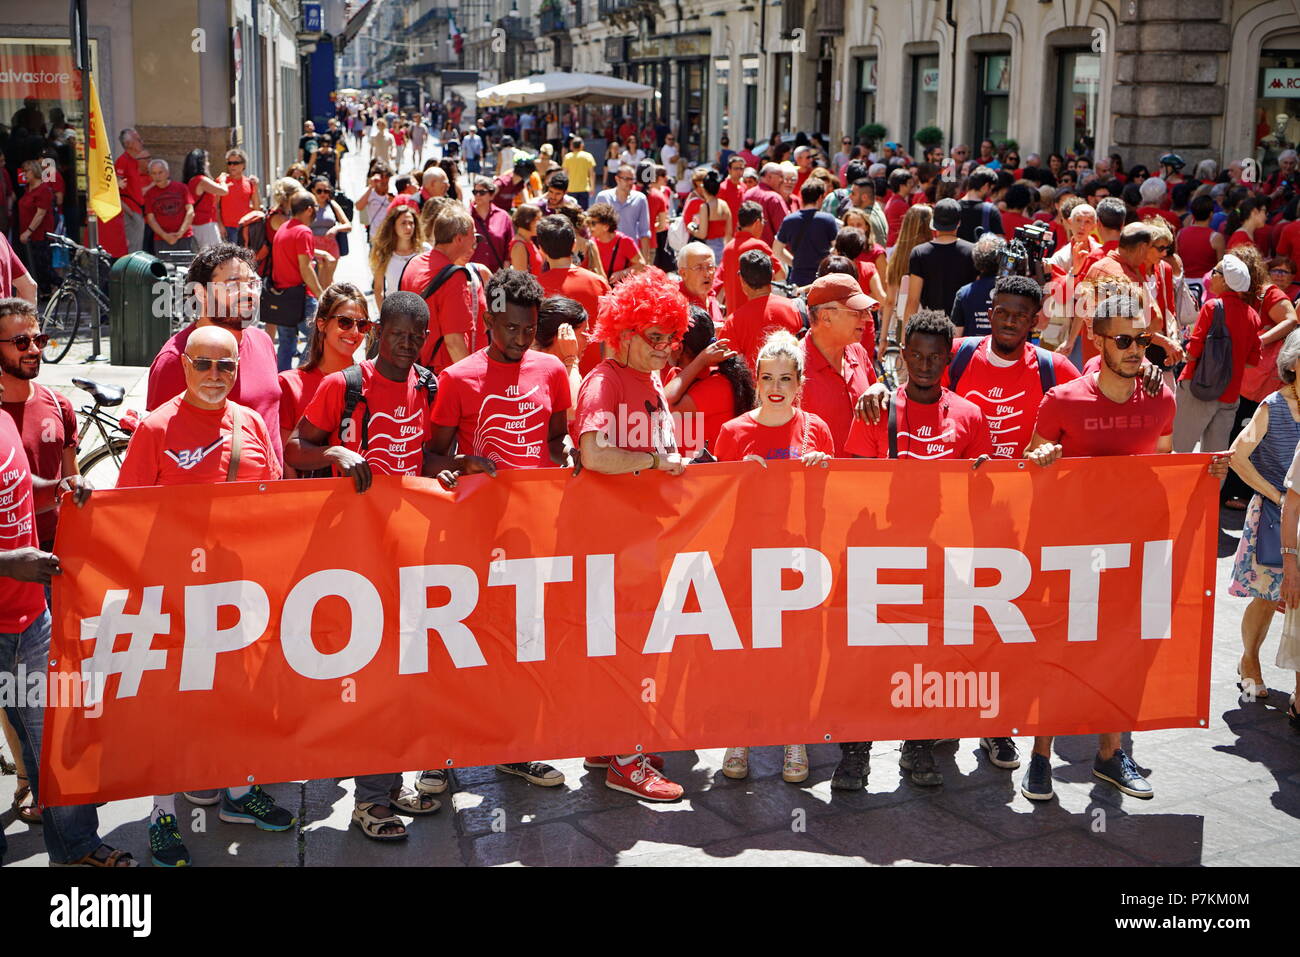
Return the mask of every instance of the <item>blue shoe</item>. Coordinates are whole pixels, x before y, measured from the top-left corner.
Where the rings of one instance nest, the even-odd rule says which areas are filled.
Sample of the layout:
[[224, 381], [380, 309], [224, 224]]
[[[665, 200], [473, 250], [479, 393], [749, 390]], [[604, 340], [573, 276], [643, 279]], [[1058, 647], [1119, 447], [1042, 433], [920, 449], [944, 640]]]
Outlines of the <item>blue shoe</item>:
[[176, 867], [191, 866], [191, 856], [183, 841], [174, 815], [162, 814], [157, 821], [151, 821], [148, 828], [152, 861], [155, 866], [164, 867]]
[[232, 798], [228, 789], [222, 792], [219, 819], [225, 822], [254, 824], [261, 830], [278, 832], [287, 830], [293, 826], [296, 819], [289, 811], [279, 806], [260, 786], [253, 785], [249, 793], [238, 799]]
[[1103, 762], [1098, 755], [1094, 762], [1093, 775], [1098, 778], [1111, 784], [1124, 793], [1140, 799], [1149, 799], [1153, 797], [1153, 787], [1141, 774], [1135, 762], [1121, 749], [1117, 749], [1111, 759]]
[[1030, 765], [1022, 780], [1021, 787], [1022, 794], [1028, 799], [1036, 801], [1050, 801], [1054, 795], [1050, 762], [1048, 758], [1035, 752], [1031, 756]]

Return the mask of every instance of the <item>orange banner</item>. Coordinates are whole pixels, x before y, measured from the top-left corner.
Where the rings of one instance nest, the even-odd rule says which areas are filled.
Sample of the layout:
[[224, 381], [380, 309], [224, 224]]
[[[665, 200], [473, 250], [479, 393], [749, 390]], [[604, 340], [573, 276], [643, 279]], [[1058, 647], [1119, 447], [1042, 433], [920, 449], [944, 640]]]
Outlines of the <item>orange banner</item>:
[[632, 751], [831, 741], [1078, 733], [1205, 725], [1208, 715], [1218, 490], [1201, 455], [1063, 460], [1049, 470], [996, 460], [972, 474], [968, 463], [837, 461], [828, 470], [784, 462], [693, 466], [680, 479], [653, 473], [615, 477], [550, 470], [470, 477], [452, 494], [425, 480], [380, 477], [365, 495], [342, 479], [96, 492], [85, 509], [62, 508], [56, 549], [65, 571], [55, 585], [50, 687], [80, 673], [83, 699], [47, 709], [42, 778], [47, 803], [78, 803], [231, 785]]

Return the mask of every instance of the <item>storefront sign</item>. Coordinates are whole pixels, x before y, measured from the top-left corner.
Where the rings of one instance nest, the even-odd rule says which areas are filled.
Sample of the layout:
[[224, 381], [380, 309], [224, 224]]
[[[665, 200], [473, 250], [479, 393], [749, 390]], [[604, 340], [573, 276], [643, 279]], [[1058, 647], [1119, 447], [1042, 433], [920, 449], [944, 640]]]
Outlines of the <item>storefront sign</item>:
[[742, 69], [742, 82], [746, 85], [757, 85], [760, 65], [760, 59], [756, 57], [747, 57], [742, 59], [741, 63]]
[[730, 81], [730, 60], [717, 60], [714, 65], [716, 82], [720, 85], [728, 85]]
[[712, 37], [707, 33], [665, 36], [637, 37], [628, 39], [628, 59], [666, 59], [709, 56]]
[[1266, 68], [1263, 72], [1262, 97], [1269, 98], [1287, 98], [1300, 97], [1300, 69], [1290, 68]]
[[607, 37], [604, 42], [604, 56], [607, 63], [617, 63], [624, 62], [627, 58], [627, 37]]
[[938, 93], [940, 86], [940, 70], [937, 68], [927, 68], [922, 70], [921, 79], [921, 91], [928, 94], [933, 93]]
[[82, 97], [80, 75], [73, 65], [70, 53], [33, 55], [12, 53], [7, 49], [0, 53], [0, 99], [23, 99], [79, 101]]

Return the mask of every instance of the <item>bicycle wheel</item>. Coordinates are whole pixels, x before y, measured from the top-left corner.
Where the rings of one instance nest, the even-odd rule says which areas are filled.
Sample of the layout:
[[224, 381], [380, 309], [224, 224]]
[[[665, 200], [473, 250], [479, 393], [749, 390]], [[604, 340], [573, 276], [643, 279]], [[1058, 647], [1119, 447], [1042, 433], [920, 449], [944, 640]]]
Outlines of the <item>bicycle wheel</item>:
[[93, 449], [78, 460], [78, 470], [88, 484], [97, 489], [110, 489], [116, 486], [120, 465], [126, 451], [129, 440], [121, 437], [112, 439], [108, 445], [101, 445]]
[[76, 337], [81, 321], [81, 307], [80, 298], [74, 290], [64, 288], [57, 291], [47, 304], [41, 320], [40, 332], [51, 337], [42, 352], [43, 361], [56, 364], [66, 355]]

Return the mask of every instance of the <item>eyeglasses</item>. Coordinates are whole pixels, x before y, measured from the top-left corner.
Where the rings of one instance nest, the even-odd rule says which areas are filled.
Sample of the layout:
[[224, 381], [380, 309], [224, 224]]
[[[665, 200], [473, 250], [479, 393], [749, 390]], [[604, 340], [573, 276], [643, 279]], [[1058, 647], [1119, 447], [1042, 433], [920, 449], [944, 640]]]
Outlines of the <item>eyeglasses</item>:
[[477, 188], [471, 190], [473, 195], [492, 195], [492, 191], [485, 189]]
[[199, 373], [206, 373], [212, 370], [214, 364], [221, 375], [231, 376], [237, 372], [238, 360], [234, 358], [213, 359], [208, 357], [194, 357], [184, 354], [186, 358]]
[[21, 334], [8, 339], [0, 340], [0, 342], [8, 342], [13, 344], [18, 351], [22, 352], [27, 350], [34, 341], [39, 349], [44, 349], [50, 340], [49, 334], [39, 334], [34, 337], [28, 334]]
[[324, 196], [333, 196], [332, 190], [323, 188], [319, 188], [313, 191], [314, 194]]
[[346, 331], [351, 330], [355, 327], [357, 331], [363, 334], [367, 334], [373, 322], [368, 319], [354, 319], [350, 317], [340, 316], [335, 319], [339, 329]]
[[1269, 270], [1269, 275], [1276, 276], [1289, 276], [1293, 275], [1293, 272], [1284, 268], [1274, 268]]
[[227, 166], [241, 166], [245, 165], [244, 161], [240, 160], [227, 160]]
[[661, 333], [648, 335], [644, 332], [638, 331], [637, 334], [644, 341], [654, 349], [658, 351], [664, 351], [673, 349], [681, 340], [679, 336]]
[[1110, 339], [1122, 351], [1127, 351], [1135, 343], [1144, 350], [1152, 344], [1154, 337], [1150, 334], [1146, 334], [1132, 335], [1122, 334], [1111, 336], [1102, 336], [1102, 338]]
[[1171, 248], [1171, 244], [1166, 244], [1160, 245], [1158, 244], [1153, 247], [1163, 255], [1167, 254]]

